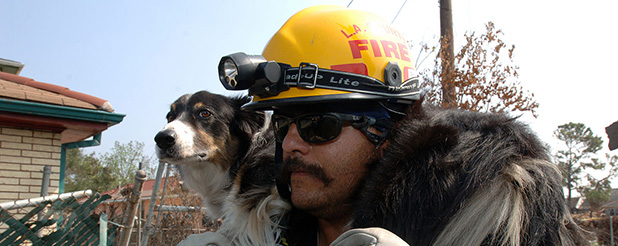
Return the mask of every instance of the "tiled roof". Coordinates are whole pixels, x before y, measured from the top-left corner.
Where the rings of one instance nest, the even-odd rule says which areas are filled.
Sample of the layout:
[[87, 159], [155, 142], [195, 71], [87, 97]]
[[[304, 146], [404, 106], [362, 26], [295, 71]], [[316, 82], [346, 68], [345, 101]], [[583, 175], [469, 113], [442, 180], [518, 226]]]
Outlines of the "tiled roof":
[[57, 105], [63, 106], [105, 111], [110, 112], [114, 111], [110, 103], [106, 100], [79, 92], [73, 91], [65, 87], [37, 81], [33, 79], [8, 73], [0, 72], [0, 97], [33, 102]]
[[[127, 194], [122, 193], [125, 192], [129, 192], [132, 188], [134, 184], [128, 184], [121, 187], [106, 191], [100, 194], [109, 194], [111, 197], [110, 202], [119, 202], [117, 201], [123, 202]], [[145, 181], [144, 180], [144, 185], [141, 194], [141, 200], [147, 200], [151, 199], [154, 188], [155, 179], [150, 179]], [[180, 181], [176, 178], [170, 178], [168, 185], [168, 187], [172, 186], [181, 185]], [[160, 184], [158, 192], [162, 192], [166, 183], [166, 178], [161, 176]], [[87, 198], [82, 198], [77, 200], [81, 202], [87, 200]], [[158, 193], [158, 197], [162, 195], [161, 193]]]

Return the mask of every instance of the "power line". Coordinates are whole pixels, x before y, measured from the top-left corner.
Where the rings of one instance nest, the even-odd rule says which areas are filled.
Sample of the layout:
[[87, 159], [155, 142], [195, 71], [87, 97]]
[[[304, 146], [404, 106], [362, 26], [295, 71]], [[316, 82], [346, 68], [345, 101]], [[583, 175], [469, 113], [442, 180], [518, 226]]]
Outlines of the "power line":
[[405, 5], [407, 1], [408, 0], [405, 0], [403, 4], [401, 6], [399, 10], [391, 22], [392, 25], [396, 19], [401, 11]]

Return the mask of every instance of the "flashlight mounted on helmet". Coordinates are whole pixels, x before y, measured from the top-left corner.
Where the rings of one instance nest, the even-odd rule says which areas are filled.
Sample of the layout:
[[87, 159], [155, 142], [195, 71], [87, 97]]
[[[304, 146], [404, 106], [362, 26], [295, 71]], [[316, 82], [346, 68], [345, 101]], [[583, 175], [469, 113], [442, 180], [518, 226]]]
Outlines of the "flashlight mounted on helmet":
[[284, 75], [285, 69], [290, 66], [286, 64], [278, 63], [274, 61], [268, 61], [263, 57], [259, 55], [248, 55], [242, 52], [238, 52], [221, 58], [218, 68], [220, 81], [227, 90], [242, 90], [249, 89], [249, 94], [254, 95], [258, 95], [262, 97], [274, 96], [278, 95], [281, 91], [289, 89], [284, 83], [278, 83]]
[[351, 92], [357, 92], [367, 95], [372, 95], [377, 97], [406, 99], [410, 102], [417, 99], [419, 85], [418, 74], [402, 82], [401, 71], [396, 62], [389, 62], [384, 69], [385, 73], [384, 82], [370, 76], [347, 72], [321, 68], [317, 64], [301, 62], [298, 67], [293, 67], [287, 64], [274, 61], [268, 61], [260, 55], [249, 55], [239, 52], [221, 58], [218, 68], [219, 78], [224, 87], [229, 90], [242, 90], [249, 89], [248, 93], [262, 98], [274, 97], [285, 91], [289, 90], [291, 86], [303, 89], [313, 89], [320, 88]]

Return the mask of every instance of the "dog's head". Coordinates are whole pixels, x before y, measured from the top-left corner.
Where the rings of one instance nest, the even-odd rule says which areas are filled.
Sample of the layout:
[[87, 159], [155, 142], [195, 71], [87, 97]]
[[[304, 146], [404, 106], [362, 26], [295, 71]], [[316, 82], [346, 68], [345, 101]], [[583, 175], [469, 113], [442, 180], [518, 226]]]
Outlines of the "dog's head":
[[235, 97], [228, 97], [203, 91], [193, 94], [189, 94], [182, 96], [171, 105], [167, 118], [168, 123], [155, 137], [157, 148], [157, 155], [161, 161], [181, 165], [186, 165], [204, 162], [210, 162], [226, 170], [238, 158], [237, 153], [243, 153], [250, 143], [252, 136], [262, 128], [265, 122], [265, 113], [258, 111], [246, 111], [239, 108], [250, 100], [247, 96]]

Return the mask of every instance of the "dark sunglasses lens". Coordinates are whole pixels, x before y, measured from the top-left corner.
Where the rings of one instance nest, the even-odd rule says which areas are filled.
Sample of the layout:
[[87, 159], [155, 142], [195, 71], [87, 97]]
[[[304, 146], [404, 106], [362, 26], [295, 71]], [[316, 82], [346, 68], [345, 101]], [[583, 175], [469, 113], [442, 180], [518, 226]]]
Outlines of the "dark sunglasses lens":
[[291, 123], [291, 119], [283, 116], [273, 116], [273, 125], [275, 133], [276, 140], [279, 142], [283, 142], [284, 139], [289, 129], [289, 127]]
[[301, 136], [305, 141], [313, 143], [323, 143], [332, 140], [338, 136], [341, 130], [341, 125], [339, 120], [336, 116], [330, 115], [318, 115], [316, 116], [309, 116], [298, 119], [298, 129]]

